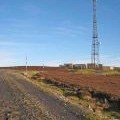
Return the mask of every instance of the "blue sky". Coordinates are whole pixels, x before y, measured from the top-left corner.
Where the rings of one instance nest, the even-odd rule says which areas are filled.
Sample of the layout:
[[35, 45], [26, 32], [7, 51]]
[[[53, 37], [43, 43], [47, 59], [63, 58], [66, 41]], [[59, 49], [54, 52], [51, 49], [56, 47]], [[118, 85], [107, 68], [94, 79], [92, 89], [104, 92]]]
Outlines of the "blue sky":
[[[85, 63], [90, 62], [92, 34], [92, 0], [0, 0], [0, 66], [23, 65], [25, 64], [25, 56], [28, 55], [28, 61], [29, 65], [42, 65], [42, 64], [54, 66], [68, 62], [77, 63]], [[108, 65], [120, 66], [120, 17], [119, 13], [120, 9], [120, 0], [98, 0], [98, 12], [97, 10], [98, 16], [98, 23], [99, 39], [101, 43], [100, 52], [101, 63]]]

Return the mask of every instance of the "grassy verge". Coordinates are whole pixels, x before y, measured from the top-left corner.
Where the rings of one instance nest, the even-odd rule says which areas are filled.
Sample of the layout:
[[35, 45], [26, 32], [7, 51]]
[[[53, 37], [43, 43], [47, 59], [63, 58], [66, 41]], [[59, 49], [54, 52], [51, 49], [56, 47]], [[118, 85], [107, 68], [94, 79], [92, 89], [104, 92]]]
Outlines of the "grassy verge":
[[[95, 100], [92, 100], [86, 97], [83, 97], [81, 98], [76, 95], [75, 91], [71, 90], [72, 89], [62, 87], [60, 86], [61, 87], [56, 86], [53, 84], [48, 83], [43, 80], [35, 80], [27, 79], [28, 81], [33, 83], [33, 84], [38, 86], [42, 91], [47, 92], [52, 95], [54, 95], [65, 102], [69, 103], [81, 108], [85, 111], [86, 117], [89, 120], [114, 120], [113, 117], [114, 116], [117, 114], [114, 115], [113, 112], [107, 111], [104, 112], [99, 110], [95, 111], [92, 109], [97, 106], [96, 105], [94, 101]], [[37, 73], [39, 72], [37, 71], [29, 71], [28, 73], [28, 77], [30, 78]]]

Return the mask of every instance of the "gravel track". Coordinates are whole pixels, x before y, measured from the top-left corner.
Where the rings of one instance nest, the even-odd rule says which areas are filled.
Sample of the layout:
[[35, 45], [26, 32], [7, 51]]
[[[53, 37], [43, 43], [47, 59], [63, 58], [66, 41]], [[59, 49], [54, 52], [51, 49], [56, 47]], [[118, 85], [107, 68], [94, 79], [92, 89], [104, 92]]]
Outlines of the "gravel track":
[[85, 120], [82, 114], [82, 110], [79, 109], [69, 104], [65, 103], [54, 96], [51, 95], [39, 89], [38, 87], [27, 81], [26, 80], [25, 78], [18, 74], [11, 71], [0, 70], [0, 120]]

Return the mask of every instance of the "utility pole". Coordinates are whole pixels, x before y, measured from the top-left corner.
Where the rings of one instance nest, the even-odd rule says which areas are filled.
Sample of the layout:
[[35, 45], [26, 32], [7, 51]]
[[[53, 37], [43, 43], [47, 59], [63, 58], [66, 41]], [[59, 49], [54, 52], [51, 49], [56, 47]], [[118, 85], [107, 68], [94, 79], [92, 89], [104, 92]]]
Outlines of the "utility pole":
[[93, 65], [95, 70], [96, 67], [99, 67], [100, 62], [99, 55], [99, 50], [100, 44], [98, 38], [97, 22], [97, 0], [93, 0], [93, 32], [92, 45], [91, 58], [91, 62]]
[[26, 76], [28, 75], [28, 71], [27, 60], [27, 55], [26, 57], [26, 61], [25, 70], [26, 68], [25, 72]]

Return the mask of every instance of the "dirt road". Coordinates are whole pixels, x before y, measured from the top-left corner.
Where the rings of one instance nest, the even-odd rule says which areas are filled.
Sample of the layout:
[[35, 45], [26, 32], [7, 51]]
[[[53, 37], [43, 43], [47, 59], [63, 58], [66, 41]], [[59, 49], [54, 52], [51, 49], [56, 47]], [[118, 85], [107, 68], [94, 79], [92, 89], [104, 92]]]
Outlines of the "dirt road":
[[22, 76], [16, 73], [11, 72], [13, 71], [0, 70], [0, 120], [85, 120], [85, 119], [82, 114], [82, 111], [79, 109], [67, 103], [65, 103], [54, 96], [51, 95], [41, 90], [36, 86], [29, 82]]

